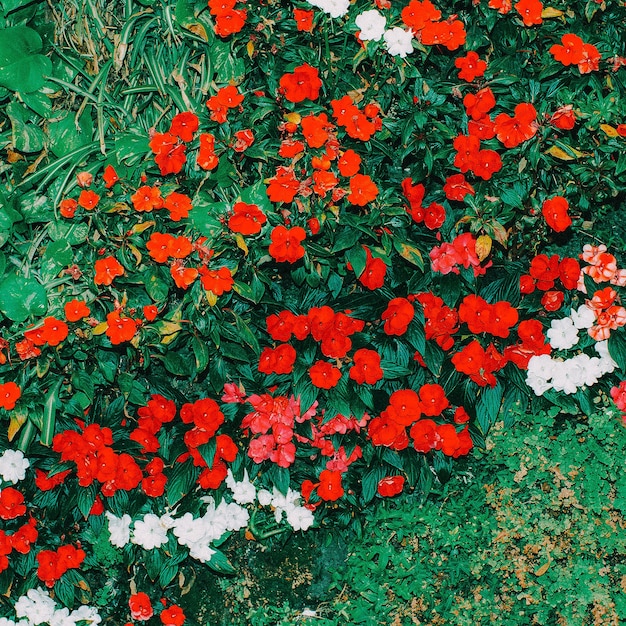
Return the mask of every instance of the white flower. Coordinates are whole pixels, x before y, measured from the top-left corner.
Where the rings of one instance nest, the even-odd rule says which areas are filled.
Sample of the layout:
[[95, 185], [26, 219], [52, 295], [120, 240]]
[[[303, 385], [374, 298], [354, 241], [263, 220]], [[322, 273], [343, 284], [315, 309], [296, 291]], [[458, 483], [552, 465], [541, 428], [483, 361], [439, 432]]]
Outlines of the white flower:
[[102, 619], [95, 608], [89, 606], [83, 605], [76, 609], [70, 614], [70, 618], [75, 620], [76, 623], [83, 621], [85, 621], [91, 625], [94, 626], [101, 623]]
[[288, 510], [286, 514], [286, 519], [295, 531], [302, 530], [307, 530], [314, 522], [314, 517], [313, 512], [308, 509], [298, 506], [300, 507], [294, 507]]
[[4, 481], [14, 484], [24, 479], [25, 477], [25, 472], [30, 466], [29, 460], [25, 458], [23, 453], [18, 450], [6, 450], [0, 457], [0, 475]]
[[528, 365], [528, 374], [545, 380], [546, 381], [552, 377], [553, 361], [550, 355], [535, 355], [530, 358]]
[[552, 348], [559, 350], [566, 350], [572, 347], [578, 343], [578, 331], [570, 317], [567, 317], [562, 319], [552, 320], [551, 327], [546, 333]]
[[226, 480], [227, 487], [231, 490], [234, 500], [239, 504], [250, 504], [254, 502], [256, 497], [256, 490], [253, 484], [249, 480], [247, 471], [244, 472], [244, 479], [240, 482], [236, 482], [231, 470], [229, 468]]
[[54, 600], [47, 595], [41, 588], [28, 590], [27, 595], [19, 598], [14, 607], [17, 618], [23, 617], [33, 624], [37, 625], [49, 622], [55, 612], [56, 606]]
[[261, 506], [269, 506], [272, 501], [272, 493], [265, 489], [262, 489], [257, 492], [257, 497], [258, 501]]
[[155, 514], [149, 513], [144, 516], [143, 521], [139, 520], [135, 522], [131, 542], [142, 547], [147, 550], [153, 549], [167, 543], [167, 535], [166, 528], [162, 525], [159, 517]]
[[603, 375], [607, 373], [612, 373], [618, 366], [611, 356], [608, 349], [608, 342], [606, 339], [605, 341], [597, 342], [595, 346], [596, 351], [600, 357], [600, 368]]
[[552, 384], [544, 378], [534, 374], [528, 372], [526, 380], [527, 385], [532, 389], [536, 396], [540, 396], [544, 393], [552, 388]]
[[0, 626], [16, 626], [16, 624], [14, 621], [7, 619], [9, 618], [0, 617]]
[[110, 541], [113, 546], [120, 548], [124, 547], [130, 540], [130, 530], [131, 518], [128, 514], [124, 514], [121, 518], [117, 518], [113, 513], [106, 511], [105, 514], [108, 520], [108, 525], [110, 536], [111, 534]]
[[386, 18], [376, 10], [369, 10], [360, 14], [355, 20], [356, 26], [360, 29], [359, 38], [363, 41], [371, 40], [378, 41], [383, 36], [386, 26]]
[[413, 39], [413, 34], [411, 30], [406, 31], [398, 26], [385, 31], [383, 37], [389, 54], [403, 58], [413, 51], [412, 41]]
[[202, 562], [205, 563], [209, 562], [215, 553], [215, 550], [211, 548], [208, 544], [195, 543], [190, 546], [190, 550], [189, 555], [193, 558]]
[[309, 4], [321, 9], [322, 10], [333, 18], [337, 18], [342, 17], [347, 14], [350, 4], [350, 0], [309, 0]]
[[75, 624], [75, 619], [70, 623], [70, 613], [69, 609], [64, 607], [60, 609], [56, 609], [53, 615], [49, 621], [49, 626], [69, 626], [69, 624]]
[[596, 316], [593, 310], [584, 304], [583, 303], [576, 311], [572, 310], [570, 316], [574, 324], [577, 329], [590, 328], [595, 322]]

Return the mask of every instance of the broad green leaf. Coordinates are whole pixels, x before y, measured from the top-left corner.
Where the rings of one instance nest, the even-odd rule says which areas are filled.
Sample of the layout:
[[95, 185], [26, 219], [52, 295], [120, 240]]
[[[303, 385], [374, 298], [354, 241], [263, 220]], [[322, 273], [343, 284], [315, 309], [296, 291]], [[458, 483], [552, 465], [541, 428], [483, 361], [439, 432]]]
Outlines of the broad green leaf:
[[39, 195], [34, 191], [30, 191], [21, 197], [19, 203], [19, 209], [26, 223], [46, 223], [54, 220], [54, 212], [49, 200], [45, 195]]
[[77, 123], [74, 113], [68, 113], [63, 117], [57, 121], [49, 123], [48, 132], [50, 140], [50, 149], [53, 154], [58, 157], [62, 157], [90, 143], [93, 138], [93, 123], [90, 115], [86, 112], [81, 115]]
[[32, 278], [28, 278], [15, 274], [10, 274], [3, 279], [0, 283], [0, 311], [7, 317], [13, 321], [22, 322], [26, 320], [31, 316], [41, 316], [45, 314], [47, 310], [47, 296], [44, 287]]
[[43, 131], [36, 124], [29, 122], [30, 113], [25, 107], [16, 102], [12, 102], [6, 107], [6, 111], [11, 121], [12, 133], [12, 141], [15, 148], [19, 151], [29, 153], [40, 151], [44, 147], [45, 137]]
[[43, 45], [40, 35], [34, 29], [24, 26], [16, 26], [0, 30], [0, 85], [12, 91], [29, 92], [37, 91], [45, 83], [45, 76], [51, 74], [52, 66], [50, 59], [39, 53], [42, 51]]
[[83, 222], [73, 222], [55, 221], [50, 224], [48, 232], [51, 238], [56, 241], [63, 240], [72, 246], [78, 245], [84, 242], [87, 238], [89, 234], [89, 225]]

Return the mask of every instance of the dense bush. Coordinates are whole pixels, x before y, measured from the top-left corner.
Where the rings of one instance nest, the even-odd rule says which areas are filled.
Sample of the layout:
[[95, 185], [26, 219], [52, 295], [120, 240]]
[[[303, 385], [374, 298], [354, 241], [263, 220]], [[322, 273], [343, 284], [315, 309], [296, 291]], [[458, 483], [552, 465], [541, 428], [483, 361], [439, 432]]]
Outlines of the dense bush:
[[[625, 205], [625, 10], [620, 2], [547, 7], [537, 0], [441, 3], [333, 0], [245, 2], [63, 2], [53, 6], [5, 0], [0, 47], [0, 100], [5, 103], [0, 224], [0, 411], [7, 429], [2, 438], [0, 516], [8, 525], [0, 536], [1, 587], [12, 592], [4, 613], [28, 617], [39, 605], [49, 618], [98, 621], [101, 616], [79, 604], [88, 602], [113, 619], [181, 623], [186, 569], [204, 563], [220, 574], [233, 571], [220, 547], [233, 532], [259, 539], [315, 526], [361, 525], [361, 513], [373, 500], [411, 490], [417, 499], [447, 481], [471, 449], [482, 448], [494, 421], [517, 405], [535, 412], [551, 404], [570, 414], [592, 414], [597, 395], [611, 392], [620, 408], [626, 408], [618, 372], [626, 370], [625, 312], [620, 299], [626, 280], [618, 230], [607, 226]], [[112, 584], [121, 566], [129, 572], [128, 585]], [[37, 585], [47, 586], [63, 609], [54, 607]]]

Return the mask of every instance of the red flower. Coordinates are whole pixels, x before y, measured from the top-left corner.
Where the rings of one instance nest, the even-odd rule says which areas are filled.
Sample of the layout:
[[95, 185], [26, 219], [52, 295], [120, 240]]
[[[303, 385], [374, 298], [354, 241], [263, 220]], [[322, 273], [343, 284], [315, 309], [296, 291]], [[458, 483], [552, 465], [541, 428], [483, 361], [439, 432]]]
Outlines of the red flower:
[[564, 294], [560, 291], [553, 290], [551, 291], [546, 291], [541, 299], [541, 303], [545, 310], [550, 312], [554, 312], [559, 310], [564, 300]]
[[243, 202], [236, 202], [233, 207], [233, 215], [229, 218], [228, 227], [233, 231], [245, 235], [252, 235], [261, 232], [262, 225], [266, 223], [267, 219], [265, 215], [256, 204], [247, 204]]
[[188, 217], [189, 212], [192, 208], [191, 199], [187, 195], [176, 192], [171, 192], [165, 199], [163, 205], [169, 212], [170, 219], [177, 222], [184, 218]]
[[449, 402], [442, 387], [437, 384], [425, 384], [420, 389], [419, 394], [420, 404], [424, 414], [431, 417], [440, 415], [445, 409], [449, 407]]
[[199, 136], [199, 151], [197, 157], [197, 162], [198, 166], [205, 170], [213, 170], [219, 165], [219, 159], [215, 152], [215, 137], [209, 133], [204, 133]]
[[377, 486], [377, 493], [383, 497], [392, 497], [402, 492], [405, 484], [405, 478], [400, 475], [386, 477], [380, 480]]
[[276, 341], [289, 341], [294, 333], [294, 326], [297, 316], [290, 311], [284, 310], [276, 314], [272, 314], [266, 318], [266, 324], [267, 330], [271, 337]]
[[117, 310], [107, 314], [107, 327], [106, 334], [113, 345], [118, 345], [124, 342], [130, 341], [134, 336], [137, 330], [137, 322], [132, 318], [125, 316], [121, 316]]
[[254, 141], [254, 135], [252, 130], [248, 129], [244, 129], [234, 133], [235, 142], [232, 149], [236, 152], [243, 152], [253, 145]]
[[594, 45], [585, 43], [583, 46], [583, 51], [582, 58], [578, 64], [578, 68], [581, 74], [586, 74], [599, 69], [599, 62], [602, 58], [596, 47]]
[[292, 169], [283, 167], [278, 167], [276, 171], [276, 175], [268, 180], [268, 185], [266, 192], [271, 202], [292, 202], [294, 198], [297, 194], [301, 183], [296, 179]]
[[415, 32], [419, 32], [430, 22], [437, 22], [441, 17], [441, 13], [433, 4], [430, 0], [413, 0], [402, 10], [401, 17], [405, 25]]
[[272, 230], [271, 237], [272, 242], [269, 247], [268, 252], [277, 262], [286, 262], [293, 263], [304, 256], [305, 251], [301, 243], [306, 237], [306, 233], [304, 229], [298, 226], [288, 229], [285, 226], [279, 225]]
[[102, 178], [104, 182], [107, 189], [111, 188], [120, 180], [113, 166], [109, 164], [105, 167]]
[[324, 389], [329, 389], [335, 386], [341, 377], [341, 371], [328, 362], [319, 360], [314, 363], [309, 369], [309, 374], [312, 384], [316, 387]]
[[75, 299], [73, 299], [64, 305], [64, 312], [67, 322], [76, 322], [90, 315], [90, 310], [84, 301]]
[[434, 421], [429, 419], [425, 419], [417, 422], [413, 425], [410, 431], [410, 436], [413, 441], [413, 448], [419, 452], [426, 453], [437, 448], [439, 439], [437, 433], [437, 427]]
[[71, 198], [69, 198], [61, 201], [59, 205], [59, 212], [61, 216], [70, 219], [74, 217], [78, 204], [76, 200]]
[[565, 289], [572, 290], [576, 288], [580, 277], [580, 265], [576, 259], [565, 257], [559, 264], [559, 277]]
[[309, 10], [304, 10], [295, 8], [294, 11], [294, 17], [297, 26], [297, 30], [303, 32], [311, 32], [313, 27], [314, 12]]
[[362, 273], [358, 277], [359, 282], [368, 289], [373, 290], [377, 289], [383, 286], [387, 268], [387, 266], [382, 259], [373, 257], [369, 249], [370, 248], [364, 247], [366, 254], [366, 263]]
[[217, 296], [223, 295], [223, 293], [231, 291], [234, 281], [231, 271], [228, 267], [223, 266], [217, 270], [210, 270], [204, 266], [200, 268], [199, 272], [202, 284], [205, 290], [210, 291]]
[[494, 108], [496, 103], [494, 94], [490, 88], [487, 87], [480, 90], [475, 94], [468, 93], [464, 98], [463, 102], [468, 116], [475, 120], [479, 120], [489, 113]]
[[342, 485], [342, 475], [340, 471], [324, 470], [320, 473], [319, 480], [319, 484], [317, 488], [317, 492], [320, 498], [325, 501], [335, 501], [344, 495], [344, 489]]
[[296, 358], [296, 350], [289, 344], [280, 344], [276, 349], [268, 348], [264, 348], [260, 356], [259, 361], [258, 370], [263, 373], [268, 374], [288, 374], [292, 372], [294, 363]]
[[305, 63], [295, 68], [293, 72], [284, 74], [281, 78], [279, 82], [280, 87], [279, 91], [284, 94], [285, 98], [290, 102], [297, 103], [304, 101], [305, 99], [314, 100], [318, 98], [322, 83], [317, 69]]
[[572, 65], [576, 65], [582, 60], [583, 54], [583, 40], [578, 36], [572, 33], [562, 35], [561, 40], [562, 45], [554, 44], [549, 50], [550, 54], [558, 61], [567, 66]]
[[447, 177], [443, 190], [448, 200], [462, 201], [467, 194], [475, 195], [475, 189], [468, 183], [463, 174], [455, 174]]
[[559, 259], [558, 255], [553, 255], [549, 257], [543, 253], [533, 258], [530, 265], [529, 272], [530, 276], [536, 281], [536, 287], [543, 291], [549, 290], [554, 286], [554, 282], [559, 276]]
[[247, 13], [246, 9], [242, 9], [238, 10], [234, 10], [220, 14], [215, 17], [215, 32], [221, 37], [225, 37], [240, 32], [244, 27], [247, 17]]
[[23, 515], [26, 513], [26, 507], [24, 504], [24, 497], [20, 491], [12, 487], [5, 487], [0, 492], [0, 519], [7, 520], [14, 519]]
[[414, 309], [412, 304], [405, 298], [393, 298], [380, 318], [385, 321], [384, 328], [384, 332], [388, 335], [402, 335], [407, 331], [408, 327], [414, 316]]
[[361, 165], [361, 158], [353, 149], [347, 149], [337, 161], [337, 166], [340, 174], [345, 177], [351, 177], [358, 173]]
[[465, 57], [460, 57], [455, 60], [455, 66], [460, 70], [458, 74], [459, 78], [468, 82], [475, 80], [475, 78], [483, 76], [487, 66], [486, 62], [480, 59], [478, 55], [475, 51], [469, 51]]
[[172, 173], [176, 174], [180, 172], [186, 160], [185, 152], [186, 148], [184, 145], [179, 143], [179, 138], [170, 133], [155, 133], [152, 138], [149, 145], [155, 157], [155, 161], [159, 167], [161, 175], [166, 175]]
[[416, 392], [410, 389], [401, 389], [392, 393], [389, 399], [389, 405], [386, 411], [384, 411], [385, 417], [394, 421], [402, 426], [409, 426], [420, 419], [423, 407], [420, 398]]
[[510, 117], [507, 113], [503, 113], [497, 116], [494, 121], [497, 138], [508, 148], [516, 147], [536, 134], [538, 127], [536, 120], [536, 111], [533, 105], [529, 103], [520, 103], [515, 108], [515, 112], [514, 117]]
[[129, 606], [132, 619], [139, 621], [148, 621], [154, 614], [150, 599], [146, 593], [142, 592], [139, 592], [132, 595], [129, 600]]
[[542, 213], [549, 227], [558, 232], [562, 232], [571, 226], [572, 222], [571, 218], [568, 213], [569, 205], [567, 199], [561, 196], [556, 196], [546, 200], [542, 203]]
[[87, 210], [93, 210], [97, 205], [101, 197], [94, 192], [90, 190], [82, 190], [76, 203]]
[[541, 24], [543, 20], [541, 16], [543, 9], [543, 4], [538, 0], [521, 0], [515, 4], [515, 9], [522, 19], [524, 25], [528, 27], [535, 25]]
[[163, 610], [160, 615], [160, 619], [164, 626], [182, 626], [185, 622], [185, 615], [181, 607], [175, 605], [171, 605], [170, 607]]
[[111, 285], [115, 277], [124, 275], [124, 268], [113, 256], [109, 256], [102, 259], [97, 260], [94, 265], [95, 273], [94, 281], [96, 285]]
[[364, 206], [375, 199], [378, 194], [378, 188], [376, 185], [368, 175], [356, 174], [350, 179], [350, 188], [351, 192], [347, 197], [348, 201], [353, 205]]
[[197, 115], [191, 112], [182, 112], [174, 116], [171, 123], [169, 131], [172, 135], [179, 137], [182, 141], [187, 142], [192, 140], [195, 132], [198, 130], [199, 122]]
[[373, 350], [363, 348], [356, 351], [353, 356], [353, 360], [354, 364], [349, 371], [349, 377], [359, 384], [374, 384], [383, 378], [383, 371], [380, 366], [381, 359], [379, 354]]

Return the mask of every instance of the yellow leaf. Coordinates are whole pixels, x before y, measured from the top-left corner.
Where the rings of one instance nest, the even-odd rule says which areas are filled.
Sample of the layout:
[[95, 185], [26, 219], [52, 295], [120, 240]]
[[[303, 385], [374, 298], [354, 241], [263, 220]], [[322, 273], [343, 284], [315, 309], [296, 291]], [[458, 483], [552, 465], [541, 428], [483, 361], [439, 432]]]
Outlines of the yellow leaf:
[[93, 328], [92, 327], [91, 333], [96, 336], [104, 334], [108, 328], [108, 323], [106, 322], [100, 322], [98, 325]]
[[546, 19], [563, 16], [564, 12], [560, 10], [556, 9], [552, 7], [545, 7], [542, 11], [541, 18]]
[[537, 569], [534, 573], [535, 576], [539, 577], [545, 574], [547, 571], [550, 565], [550, 560], [546, 562]]
[[290, 123], [299, 124], [301, 120], [301, 117], [299, 113], [293, 112], [292, 113], [286, 114], [284, 117], [286, 121]]
[[249, 255], [248, 254], [248, 247], [243, 237], [239, 232], [235, 236], [236, 243], [238, 248], [239, 248], [243, 251], [245, 256]]
[[478, 258], [481, 262], [488, 257], [491, 251], [492, 245], [492, 239], [487, 235], [482, 235], [477, 238], [475, 246], [476, 253]]
[[205, 290], [205, 295], [206, 293], [207, 300], [210, 306], [214, 306], [217, 303], [218, 297], [215, 293], [210, 290]]
[[141, 263], [142, 259], [142, 255], [138, 248], [134, 245], [128, 242], [127, 241], [127, 245], [131, 253], [132, 253], [136, 260], [136, 264], [138, 267]]
[[10, 421], [7, 434], [9, 442], [11, 442], [21, 427], [26, 421], [27, 417], [27, 412], [23, 409], [15, 409], [10, 412]]
[[156, 224], [155, 221], [147, 221], [145, 222], [141, 222], [136, 224], [130, 229], [129, 234], [139, 234], [143, 232]]
[[185, 25], [188, 30], [202, 39], [206, 42], [208, 41], [208, 37], [205, 29], [203, 25], [199, 23], [193, 23]]
[[422, 256], [419, 250], [413, 246], [405, 243], [401, 243], [395, 246], [399, 254], [405, 259], [414, 265], [422, 269], [424, 265]]
[[154, 327], [161, 336], [162, 337], [161, 342], [162, 345], [167, 345], [173, 341], [182, 328], [180, 324], [173, 322], [165, 320], [160, 320], [154, 324]]
[[557, 146], [552, 146], [544, 153], [550, 155], [561, 160], [568, 161], [574, 160], [581, 157], [586, 156], [593, 156], [589, 154], [581, 152], [567, 145], [567, 151]]
[[600, 127], [606, 135], [612, 138], [620, 136], [617, 130], [613, 127], [607, 124], [601, 124]]
[[251, 39], [246, 46], [247, 53], [250, 59], [252, 59], [254, 52], [255, 46], [254, 48], [254, 43]]

